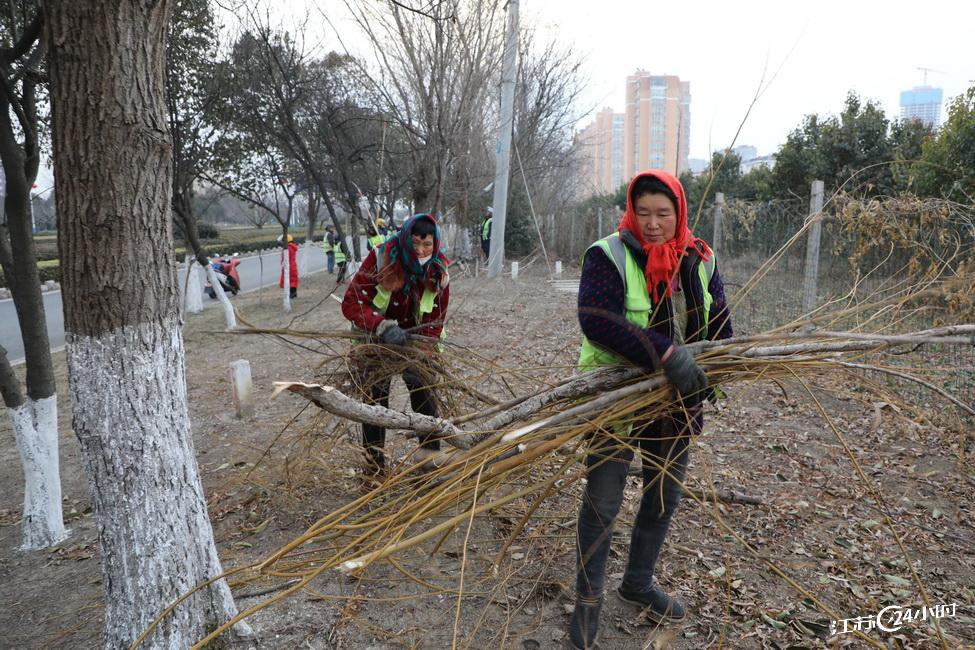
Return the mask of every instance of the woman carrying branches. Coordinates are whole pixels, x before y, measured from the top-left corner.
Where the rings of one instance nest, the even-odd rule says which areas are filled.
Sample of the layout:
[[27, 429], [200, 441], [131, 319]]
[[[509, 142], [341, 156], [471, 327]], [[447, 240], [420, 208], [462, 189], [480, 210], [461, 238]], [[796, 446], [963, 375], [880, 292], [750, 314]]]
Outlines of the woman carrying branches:
[[[371, 250], [346, 290], [342, 305], [342, 313], [352, 324], [353, 329], [363, 331], [365, 342], [383, 345], [377, 352], [357, 355], [353, 372], [359, 388], [368, 403], [388, 406], [390, 382], [393, 374], [400, 374], [409, 391], [412, 410], [423, 415], [438, 416], [436, 398], [420, 376], [417, 355], [436, 355], [435, 341], [442, 335], [449, 299], [447, 259], [440, 251], [440, 233], [434, 216], [418, 213], [406, 221], [398, 234]], [[362, 424], [363, 445], [366, 451], [368, 472], [373, 475], [381, 474], [386, 466], [383, 451], [386, 430], [382, 426]], [[439, 449], [439, 440], [431, 434], [420, 437], [420, 449], [434, 451]], [[412, 335], [428, 340], [404, 349]]]
[[584, 337], [579, 362], [580, 370], [630, 363], [653, 371], [662, 368], [677, 393], [673, 408], [661, 417], [622, 422], [593, 436], [586, 461], [587, 482], [578, 519], [576, 602], [569, 629], [570, 644], [576, 648], [591, 648], [595, 645], [613, 527], [622, 499], [634, 447], [640, 450], [644, 490], [632, 533], [627, 564], [617, 593], [622, 600], [639, 606], [650, 620], [659, 624], [684, 619], [684, 605], [661, 589], [654, 579], [656, 564], [670, 522], [678, 506], [688, 459], [690, 438], [702, 431], [701, 401], [711, 394], [705, 375], [684, 344], [703, 339], [714, 340], [733, 336], [723, 285], [710, 247], [689, 231], [685, 193], [676, 176], [658, 170], [638, 174], [629, 185], [626, 210], [616, 232], [592, 244], [585, 254], [578, 298], [578, 317]]

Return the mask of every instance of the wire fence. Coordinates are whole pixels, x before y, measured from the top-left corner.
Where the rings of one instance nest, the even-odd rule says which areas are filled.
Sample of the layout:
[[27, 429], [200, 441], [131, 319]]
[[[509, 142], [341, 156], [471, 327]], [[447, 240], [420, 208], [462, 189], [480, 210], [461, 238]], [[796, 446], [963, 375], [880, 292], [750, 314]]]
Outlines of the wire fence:
[[[931, 290], [923, 300], [913, 300], [869, 323], [859, 322], [854, 317], [815, 324], [829, 329], [892, 333], [975, 321], [975, 302], [971, 288], [975, 277], [975, 211], [972, 207], [908, 197], [866, 201], [836, 196], [824, 214], [815, 290], [816, 306], [831, 302], [850, 307], [896, 295], [911, 287], [930, 286]], [[725, 253], [718, 256], [737, 334], [751, 334], [789, 325], [797, 328], [814, 324], [803, 303], [807, 237], [798, 238], [787, 251], [780, 251], [803, 225], [805, 216], [798, 201], [756, 204], [732, 201], [726, 205], [721, 236]], [[968, 346], [928, 346], [885, 358], [886, 367], [922, 378], [975, 408], [975, 344]], [[871, 378], [914, 404], [945, 404], [929, 389], [907, 379], [870, 372]], [[704, 231], [715, 222], [712, 218], [703, 221]], [[955, 417], [955, 409], [946, 409], [944, 415]], [[757, 272], [765, 274], [759, 282], [753, 282]]]

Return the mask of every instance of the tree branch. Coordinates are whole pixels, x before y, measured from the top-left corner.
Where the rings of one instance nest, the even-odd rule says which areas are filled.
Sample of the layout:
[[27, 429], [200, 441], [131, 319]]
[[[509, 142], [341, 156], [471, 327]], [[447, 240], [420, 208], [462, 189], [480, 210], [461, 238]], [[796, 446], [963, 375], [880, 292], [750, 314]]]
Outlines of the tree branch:
[[34, 44], [40, 37], [43, 27], [43, 12], [38, 11], [34, 17], [12, 47], [8, 49], [3, 50], [3, 58], [8, 64], [12, 63], [25, 54], [30, 51]]

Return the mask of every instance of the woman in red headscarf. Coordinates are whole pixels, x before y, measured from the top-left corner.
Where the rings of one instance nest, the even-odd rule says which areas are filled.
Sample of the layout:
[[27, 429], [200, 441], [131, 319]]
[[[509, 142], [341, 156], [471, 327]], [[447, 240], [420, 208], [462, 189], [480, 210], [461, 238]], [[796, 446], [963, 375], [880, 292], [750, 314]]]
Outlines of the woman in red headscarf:
[[700, 401], [709, 394], [706, 376], [684, 344], [703, 339], [713, 340], [732, 336], [730, 317], [713, 252], [704, 241], [694, 236], [688, 226], [686, 198], [679, 180], [669, 173], [655, 170], [637, 175], [629, 185], [626, 210], [616, 232], [594, 243], [585, 254], [578, 298], [578, 316], [584, 338], [578, 364], [583, 371], [610, 365], [636, 365], [650, 372], [662, 369], [675, 390], [675, 407], [667, 416], [636, 426], [622, 422], [613, 435], [595, 435], [587, 459], [587, 483], [578, 521], [576, 604], [569, 628], [570, 643], [577, 648], [590, 648], [595, 644], [614, 520], [621, 505], [628, 469], [636, 449], [641, 453], [644, 492], [634, 524], [628, 559], [618, 593], [622, 600], [638, 605], [656, 624], [680, 620], [686, 615], [680, 602], [663, 591], [654, 580], [657, 559], [681, 494], [691, 436], [700, 433], [703, 424]]

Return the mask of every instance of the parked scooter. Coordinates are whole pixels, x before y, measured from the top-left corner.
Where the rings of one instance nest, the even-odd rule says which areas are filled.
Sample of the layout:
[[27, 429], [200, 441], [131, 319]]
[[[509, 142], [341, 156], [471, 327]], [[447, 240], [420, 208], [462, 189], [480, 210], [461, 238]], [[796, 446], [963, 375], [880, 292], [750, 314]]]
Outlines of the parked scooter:
[[[211, 258], [210, 263], [216, 277], [224, 291], [235, 295], [240, 291], [240, 280], [237, 267], [241, 262], [236, 252], [232, 257], [217, 257]], [[212, 300], [217, 298], [216, 291], [208, 280], [205, 291]]]

